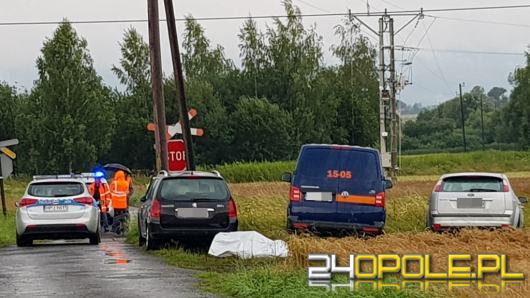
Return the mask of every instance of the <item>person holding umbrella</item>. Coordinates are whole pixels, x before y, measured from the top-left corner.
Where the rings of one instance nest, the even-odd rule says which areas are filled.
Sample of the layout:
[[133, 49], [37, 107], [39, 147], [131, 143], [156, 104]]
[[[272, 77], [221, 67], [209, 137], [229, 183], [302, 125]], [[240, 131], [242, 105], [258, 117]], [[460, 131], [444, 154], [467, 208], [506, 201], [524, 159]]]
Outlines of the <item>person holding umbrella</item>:
[[108, 171], [114, 171], [113, 180], [116, 178], [116, 174], [118, 171], [122, 171], [125, 175], [125, 179], [128, 183], [129, 187], [129, 189], [127, 193], [127, 205], [129, 205], [129, 202], [132, 195], [134, 191], [133, 187], [132, 172], [129, 168], [121, 164], [117, 163], [109, 163], [111, 164], [107, 164], [103, 167]]

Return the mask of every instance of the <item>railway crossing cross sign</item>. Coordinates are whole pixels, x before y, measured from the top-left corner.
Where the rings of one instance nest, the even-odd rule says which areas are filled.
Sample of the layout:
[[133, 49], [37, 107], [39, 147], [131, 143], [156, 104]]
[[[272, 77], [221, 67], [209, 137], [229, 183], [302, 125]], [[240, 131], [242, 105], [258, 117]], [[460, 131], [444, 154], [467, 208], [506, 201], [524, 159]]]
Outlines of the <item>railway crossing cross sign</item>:
[[[173, 138], [176, 134], [182, 134], [182, 126], [180, 121], [175, 124], [166, 126], [166, 134], [168, 141]], [[193, 136], [203, 136], [204, 132], [203, 129], [199, 128], [190, 128], [191, 134]], [[195, 109], [191, 109], [188, 113], [188, 119], [190, 120], [194, 118], [197, 114], [197, 110]], [[155, 127], [154, 123], [150, 123], [147, 125], [147, 129], [154, 132], [155, 131]]]
[[[180, 121], [175, 124], [166, 126], [167, 145], [168, 151], [168, 170], [171, 172], [178, 172], [187, 170], [186, 155], [186, 147], [184, 141], [181, 139], [171, 140], [177, 134], [182, 134], [182, 126]], [[204, 132], [202, 128], [190, 128], [191, 134], [193, 136], [203, 136]], [[188, 113], [188, 119], [190, 120], [197, 115], [197, 109], [191, 109]], [[147, 128], [150, 131], [155, 131], [155, 127], [154, 123], [148, 123]]]

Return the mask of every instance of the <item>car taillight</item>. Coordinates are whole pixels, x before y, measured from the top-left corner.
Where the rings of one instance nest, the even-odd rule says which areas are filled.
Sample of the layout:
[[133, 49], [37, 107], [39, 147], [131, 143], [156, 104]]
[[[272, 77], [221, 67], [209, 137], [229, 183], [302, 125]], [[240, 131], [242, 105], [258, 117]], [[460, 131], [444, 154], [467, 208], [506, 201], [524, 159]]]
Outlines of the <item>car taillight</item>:
[[150, 215], [151, 219], [159, 220], [160, 218], [160, 211], [161, 205], [160, 207], [160, 202], [158, 199], [154, 199], [152, 203], [150, 211]]
[[309, 224], [303, 223], [294, 223], [292, 224], [293, 228], [298, 229], [307, 229], [309, 226]]
[[75, 198], [74, 201], [81, 204], [89, 205], [93, 205], [94, 203], [94, 199], [91, 197], [82, 197], [80, 198]]
[[381, 193], [377, 193], [375, 199], [375, 206], [378, 207], [384, 207], [385, 205], [385, 193], [383, 192], [379, 192]]
[[380, 232], [380, 229], [376, 227], [363, 227], [362, 230], [363, 232], [370, 233], [376, 233]]
[[302, 196], [301, 192], [299, 188], [294, 186], [291, 186], [290, 191], [290, 201], [293, 202], [300, 202], [301, 200]]
[[37, 203], [38, 201], [37, 199], [29, 198], [22, 198], [19, 203], [19, 207], [23, 207], [32, 205]]
[[441, 192], [442, 186], [442, 181], [438, 181], [440, 182], [437, 182], [436, 186], [435, 184], [434, 192]]
[[442, 227], [441, 224], [433, 224], [431, 227], [433, 231], [441, 231]]
[[237, 217], [237, 210], [235, 202], [231, 197], [228, 202], [228, 213], [229, 219], [236, 219]]
[[508, 181], [503, 180], [503, 192], [509, 192], [510, 190], [509, 186], [507, 182]]

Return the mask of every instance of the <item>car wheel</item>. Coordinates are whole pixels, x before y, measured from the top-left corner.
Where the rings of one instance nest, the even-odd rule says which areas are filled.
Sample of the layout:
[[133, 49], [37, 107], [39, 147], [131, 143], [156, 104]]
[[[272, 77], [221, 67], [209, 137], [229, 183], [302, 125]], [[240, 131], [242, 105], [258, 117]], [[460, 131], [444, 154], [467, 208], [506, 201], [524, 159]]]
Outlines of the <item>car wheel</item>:
[[154, 250], [159, 248], [159, 242], [156, 240], [152, 238], [149, 226], [150, 225], [146, 224], [146, 238], [145, 243], [147, 250]]
[[141, 227], [140, 223], [138, 221], [138, 243], [140, 247], [145, 245], [146, 243], [146, 238], [145, 238], [142, 236]]
[[288, 218], [287, 223], [287, 230], [288, 234], [295, 234], [296, 231], [294, 230], [292, 226], [292, 223]]
[[524, 226], [524, 214], [521, 212], [519, 216], [518, 227], [518, 228], [522, 229]]
[[429, 213], [431, 212], [427, 211], [426, 214], [426, 218], [425, 222], [426, 226], [426, 229], [431, 230], [432, 226], [432, 221]]
[[91, 245], [98, 245], [101, 241], [101, 237], [100, 228], [98, 227], [97, 231], [93, 235], [89, 236], [89, 241]]
[[22, 247], [31, 246], [33, 243], [33, 241], [17, 234], [16, 237], [16, 243], [18, 247]]

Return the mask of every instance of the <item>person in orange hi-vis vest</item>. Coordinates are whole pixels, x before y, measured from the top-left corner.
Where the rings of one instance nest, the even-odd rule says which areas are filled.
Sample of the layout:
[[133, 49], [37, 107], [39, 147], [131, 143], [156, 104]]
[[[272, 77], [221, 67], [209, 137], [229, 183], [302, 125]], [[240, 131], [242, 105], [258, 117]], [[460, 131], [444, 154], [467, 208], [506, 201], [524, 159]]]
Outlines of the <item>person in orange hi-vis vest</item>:
[[128, 203], [130, 199], [133, 194], [134, 190], [133, 187], [132, 174], [127, 173], [126, 175], [126, 179], [129, 185], [128, 199]]
[[89, 192], [99, 204], [101, 213], [101, 222], [105, 232], [109, 231], [108, 230], [108, 221], [107, 214], [111, 201], [111, 194], [108, 185], [105, 180], [99, 177], [95, 177], [94, 181], [89, 186]]
[[112, 206], [116, 212], [123, 212], [128, 210], [128, 205], [129, 183], [125, 177], [125, 173], [119, 169], [115, 174], [112, 181], [110, 186], [110, 190], [112, 198]]

